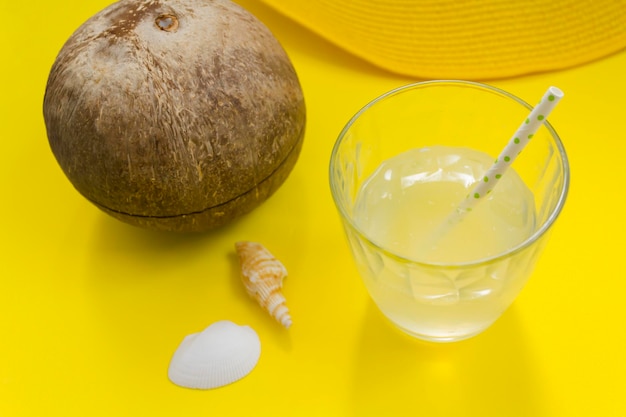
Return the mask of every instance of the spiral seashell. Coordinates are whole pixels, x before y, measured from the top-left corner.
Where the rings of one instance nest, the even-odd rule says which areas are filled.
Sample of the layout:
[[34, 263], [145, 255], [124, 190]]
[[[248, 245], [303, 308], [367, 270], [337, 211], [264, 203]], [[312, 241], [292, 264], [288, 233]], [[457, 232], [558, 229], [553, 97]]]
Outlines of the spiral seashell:
[[287, 271], [283, 264], [278, 260], [261, 244], [254, 242], [241, 241], [234, 244], [239, 258], [243, 282], [248, 294], [252, 297], [279, 322], [288, 329], [292, 323], [288, 309], [286, 306], [286, 300], [282, 293], [282, 288], [283, 280], [287, 275]]

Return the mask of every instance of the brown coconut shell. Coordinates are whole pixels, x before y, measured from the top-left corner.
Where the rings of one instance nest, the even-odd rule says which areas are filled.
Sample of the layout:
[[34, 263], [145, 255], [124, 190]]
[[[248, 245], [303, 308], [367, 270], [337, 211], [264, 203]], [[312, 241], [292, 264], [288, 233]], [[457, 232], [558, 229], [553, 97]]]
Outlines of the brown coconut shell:
[[221, 226], [254, 209], [280, 187], [296, 163], [303, 142], [305, 123], [305, 104], [297, 75], [286, 53], [270, 31], [246, 10], [228, 0], [121, 0], [98, 13], [83, 24], [65, 43], [51, 69], [44, 100], [44, 116], [51, 150], [67, 177], [79, 192], [102, 210], [125, 222], [146, 228], [176, 231], [205, 231]]

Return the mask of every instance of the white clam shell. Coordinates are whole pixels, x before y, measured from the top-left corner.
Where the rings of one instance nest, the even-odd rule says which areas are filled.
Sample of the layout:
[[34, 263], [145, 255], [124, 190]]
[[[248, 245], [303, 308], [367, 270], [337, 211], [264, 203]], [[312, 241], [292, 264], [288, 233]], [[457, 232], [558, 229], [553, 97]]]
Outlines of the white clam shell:
[[236, 381], [244, 377], [254, 369], [260, 356], [260, 341], [256, 332], [250, 326], [241, 326], [229, 321], [223, 320], [214, 323], [201, 332], [189, 335], [185, 337], [172, 357], [168, 371], [168, 378], [175, 384], [186, 388], [203, 389], [210, 389], [220, 387]]

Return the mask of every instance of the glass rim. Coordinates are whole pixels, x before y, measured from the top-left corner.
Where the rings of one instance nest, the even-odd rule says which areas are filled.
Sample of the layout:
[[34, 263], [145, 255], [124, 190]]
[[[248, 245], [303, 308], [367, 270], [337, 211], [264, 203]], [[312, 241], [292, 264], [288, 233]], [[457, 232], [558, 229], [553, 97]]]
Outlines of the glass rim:
[[559, 136], [548, 120], [543, 123], [555, 143], [563, 168], [563, 182], [557, 202], [547, 218], [538, 229], [521, 242], [502, 252], [486, 257], [468, 261], [458, 262], [427, 262], [413, 259], [398, 254], [374, 242], [354, 221], [348, 213], [333, 176], [334, 168], [337, 164], [337, 157], [338, 151], [352, 125], [366, 112], [380, 102], [386, 99], [403, 92], [420, 88], [439, 85], [466, 86], [482, 90], [486, 90], [514, 101], [531, 111], [533, 107], [525, 101], [518, 97], [497, 87], [475, 81], [455, 80], [431, 80], [403, 85], [380, 95], [369, 102], [353, 115], [340, 132], [332, 148], [329, 166], [329, 178], [331, 193], [334, 203], [338, 210], [343, 222], [369, 243], [387, 256], [403, 262], [420, 265], [424, 267], [454, 269], [480, 266], [492, 263], [511, 256], [531, 246], [548, 232], [562, 211], [568, 194], [570, 182], [570, 168], [568, 158], [563, 144]]

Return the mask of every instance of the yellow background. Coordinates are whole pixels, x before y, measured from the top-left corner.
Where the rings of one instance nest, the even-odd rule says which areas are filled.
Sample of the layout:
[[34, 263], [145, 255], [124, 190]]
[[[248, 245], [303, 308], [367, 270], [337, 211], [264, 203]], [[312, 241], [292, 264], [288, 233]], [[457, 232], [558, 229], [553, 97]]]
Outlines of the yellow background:
[[[298, 164], [282, 188], [258, 209], [235, 223], [211, 234], [187, 236], [145, 231], [113, 220], [83, 199], [65, 178], [48, 148], [41, 108], [48, 71], [59, 49], [76, 27], [110, 1], [2, 1], [1, 47], [2, 63], [0, 179], [2, 236], [0, 247], [0, 417], [43, 416], [147, 416], [227, 415], [274, 416], [309, 415], [340, 416], [394, 415], [539, 416], [626, 416], [626, 373], [625, 188], [626, 52], [570, 70], [489, 82], [533, 103], [553, 84], [567, 94], [550, 120], [562, 137], [571, 161], [572, 179], [568, 202], [533, 276], [515, 303], [492, 328], [475, 338], [455, 344], [435, 345], [413, 340], [394, 329], [374, 307], [355, 271], [328, 188], [327, 165], [333, 143], [346, 121], [367, 102], [385, 91], [417, 80], [386, 73], [346, 53], [254, 0], [239, 0], [274, 32], [289, 54], [300, 77], [309, 112], [305, 144]], [[183, 337], [223, 318], [254, 327], [263, 344], [260, 362], [251, 374], [235, 384], [211, 391], [182, 390], [167, 380], [168, 361]], [[233, 247], [236, 240], [259, 240], [284, 262], [289, 272], [284, 289], [295, 324], [288, 332], [271, 319], [243, 292]]]

